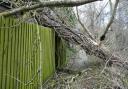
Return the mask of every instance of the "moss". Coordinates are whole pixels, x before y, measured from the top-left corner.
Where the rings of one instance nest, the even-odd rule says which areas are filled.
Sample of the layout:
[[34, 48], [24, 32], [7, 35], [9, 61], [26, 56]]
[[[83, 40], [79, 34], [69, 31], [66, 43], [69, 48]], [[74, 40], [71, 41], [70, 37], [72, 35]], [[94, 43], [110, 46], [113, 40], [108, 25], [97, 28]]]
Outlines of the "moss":
[[60, 38], [56, 35], [56, 54], [55, 52], [56, 56], [55, 58], [57, 59], [55, 59], [56, 63], [56, 68], [61, 69], [63, 66], [64, 68], [64, 64], [65, 65], [67, 60], [66, 57], [66, 50], [65, 41], [64, 40]]

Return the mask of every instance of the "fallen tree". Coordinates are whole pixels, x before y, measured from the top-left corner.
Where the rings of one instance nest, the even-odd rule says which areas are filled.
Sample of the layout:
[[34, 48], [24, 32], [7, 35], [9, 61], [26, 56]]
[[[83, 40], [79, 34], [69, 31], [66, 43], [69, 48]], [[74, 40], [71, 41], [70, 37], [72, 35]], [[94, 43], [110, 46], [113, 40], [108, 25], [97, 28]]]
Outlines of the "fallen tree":
[[[127, 68], [127, 63], [122, 60], [124, 59], [122, 59], [118, 56], [110, 52], [103, 44], [101, 45], [99, 45], [99, 43], [91, 38], [87, 33], [86, 35], [79, 32], [74, 31], [72, 28], [68, 27], [64, 24], [60, 21], [62, 20], [57, 19], [57, 17], [55, 13], [53, 13], [51, 9], [47, 8], [44, 9], [46, 10], [40, 10], [38, 11], [38, 15], [36, 15], [36, 18], [39, 24], [47, 27], [53, 28], [58, 34], [58, 36], [59, 36], [65, 40], [73, 44], [79, 45], [84, 49], [87, 54], [96, 56], [104, 60], [104, 62], [106, 62], [111, 66], [112, 64], [116, 64], [115, 65]], [[52, 13], [47, 13], [50, 12]]]
[[85, 4], [96, 1], [99, 1], [97, 0], [86, 0], [82, 2], [80, 2], [78, 1], [77, 3], [73, 2], [65, 2], [67, 3], [61, 2], [59, 3], [57, 2], [53, 4], [51, 3], [48, 4], [48, 3], [43, 4], [43, 3], [30, 6], [31, 7], [22, 7], [10, 10], [6, 12], [6, 11], [2, 13], [0, 13], [0, 16], [6, 16], [11, 15], [18, 12], [31, 10], [42, 7], [46, 7], [44, 8], [39, 10], [37, 10], [37, 14], [35, 15], [36, 21], [37, 19], [38, 24], [48, 27], [52, 28], [53, 29], [57, 32], [58, 36], [59, 36], [65, 40], [73, 44], [79, 45], [84, 49], [86, 53], [90, 55], [94, 55], [104, 60], [107, 64], [111, 66], [112, 64], [116, 64], [115, 65], [127, 68], [128, 63], [123, 61], [124, 60], [119, 57], [119, 56], [112, 53], [102, 44], [103, 45], [99, 45], [99, 43], [95, 40], [93, 40], [87, 33], [86, 35], [79, 32], [74, 31], [72, 28], [66, 26], [62, 21], [58, 19], [56, 14], [49, 8], [46, 8], [47, 6], [51, 7], [51, 6], [53, 7], [57, 5], [61, 7], [62, 6], [66, 5], [67, 6], [77, 6]]

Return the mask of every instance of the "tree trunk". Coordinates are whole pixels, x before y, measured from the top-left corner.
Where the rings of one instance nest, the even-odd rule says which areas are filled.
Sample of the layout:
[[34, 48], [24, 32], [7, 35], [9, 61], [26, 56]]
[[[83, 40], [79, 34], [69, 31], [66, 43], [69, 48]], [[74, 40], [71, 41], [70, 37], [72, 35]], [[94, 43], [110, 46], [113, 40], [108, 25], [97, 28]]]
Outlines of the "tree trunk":
[[56, 14], [50, 9], [48, 8], [43, 8], [46, 10], [42, 10], [38, 11], [38, 16], [37, 14], [36, 18], [39, 24], [44, 26], [49, 27], [53, 29], [57, 32], [58, 36], [59, 36], [65, 40], [69, 42], [74, 44], [82, 46], [80, 47], [83, 48], [87, 54], [96, 56], [102, 59], [107, 63], [109, 64], [107, 65], [111, 65], [113, 64], [123, 67], [128, 68], [128, 63], [124, 63], [122, 59], [118, 56], [110, 52], [104, 45], [100, 45], [95, 41], [91, 39], [88, 35], [83, 34], [79, 32], [73, 31], [73, 29], [69, 27], [68, 27], [64, 24], [61, 22], [62, 21], [58, 19]]

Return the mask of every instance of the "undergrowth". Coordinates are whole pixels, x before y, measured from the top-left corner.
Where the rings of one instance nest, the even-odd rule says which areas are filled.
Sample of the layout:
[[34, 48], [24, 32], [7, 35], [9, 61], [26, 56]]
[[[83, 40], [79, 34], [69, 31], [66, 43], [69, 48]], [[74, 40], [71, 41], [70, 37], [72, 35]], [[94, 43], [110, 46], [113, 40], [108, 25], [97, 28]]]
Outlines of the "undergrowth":
[[59, 72], [55, 74], [53, 78], [51, 78], [48, 82], [43, 85], [44, 89], [128, 89], [128, 75], [127, 71], [125, 71], [121, 70], [117, 72], [116, 68], [112, 67], [108, 67], [104, 68], [104, 66], [98, 66], [100, 67], [94, 66], [91, 67], [86, 69], [79, 72], [80, 73], [70, 74], [62, 72]]

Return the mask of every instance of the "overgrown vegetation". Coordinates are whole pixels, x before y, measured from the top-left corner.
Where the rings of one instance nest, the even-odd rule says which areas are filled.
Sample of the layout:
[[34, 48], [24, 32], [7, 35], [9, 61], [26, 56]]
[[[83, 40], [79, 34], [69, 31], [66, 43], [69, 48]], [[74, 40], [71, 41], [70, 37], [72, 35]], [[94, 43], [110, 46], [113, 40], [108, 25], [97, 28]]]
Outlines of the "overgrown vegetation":
[[77, 72], [73, 74], [70, 74], [63, 72], [56, 73], [52, 79], [46, 83], [44, 85], [44, 89], [127, 89], [128, 85], [128, 79], [127, 77], [128, 72], [126, 71], [119, 70], [123, 73], [126, 72], [127, 72], [127, 74], [123, 75], [125, 74], [117, 74], [121, 72], [117, 71], [114, 71], [117, 69], [113, 67], [109, 68], [107, 68], [103, 69], [105, 67], [103, 66], [91, 66], [91, 67], [79, 72], [79, 73]]
[[[63, 69], [56, 73], [55, 73], [54, 77], [46, 83], [44, 84], [44, 88], [49, 89], [104, 89], [128, 89], [128, 71], [127, 73], [128, 65], [128, 60], [127, 47], [128, 43], [127, 36], [128, 35], [127, 31], [128, 27], [127, 22], [128, 18], [127, 17], [127, 0], [119, 1], [120, 0], [115, 0], [115, 2], [111, 0], [104, 0], [103, 2], [99, 3], [95, 3], [86, 5], [82, 7], [77, 7], [73, 12], [73, 8], [70, 7], [73, 6], [83, 5], [83, 4], [79, 4], [79, 2], [84, 2], [78, 0], [78, 3], [72, 1], [69, 3], [65, 0], [61, 2], [57, 1], [56, 0], [57, 5], [54, 5], [48, 1], [48, 6], [44, 8], [43, 6], [45, 6], [43, 1], [39, 2], [41, 1], [34, 2], [34, 0], [14, 0], [10, 1], [6, 0], [6, 4], [10, 6], [8, 8], [14, 10], [10, 10], [6, 13], [3, 12], [0, 16], [2, 15], [7, 16], [5, 15], [19, 14], [25, 18], [30, 16], [35, 17], [38, 22], [39, 25], [42, 25], [54, 29], [59, 37], [60, 37], [58, 42], [55, 43], [57, 44], [56, 51], [56, 58], [57, 69]], [[74, 73], [74, 70], [66, 69], [66, 74], [65, 71], [65, 64], [64, 66], [62, 62], [63, 62], [67, 63], [66, 59], [63, 59], [62, 56], [65, 58], [70, 58], [70, 56], [75, 55], [76, 51], [73, 47], [76, 47], [70, 45], [71, 43], [77, 45], [79, 45], [86, 53], [92, 57], [92, 55], [97, 56], [92, 59], [97, 60], [96, 61], [91, 61], [88, 67], [84, 68], [86, 69], [82, 71], [75, 71]], [[102, 63], [99, 64], [96, 57], [102, 58]], [[88, 3], [95, 1], [99, 1], [97, 0], [89, 0], [90, 2]], [[34, 4], [37, 4], [37, 7], [33, 8], [31, 7], [36, 5]], [[19, 11], [16, 11], [17, 9], [12, 9], [15, 8], [13, 7], [18, 8]], [[78, 29], [82, 29], [85, 30], [84, 32]], [[88, 57], [89, 61], [92, 58]], [[23, 9], [20, 7], [24, 5]], [[32, 9], [34, 11], [28, 11]], [[77, 12], [75, 15], [74, 11]], [[76, 3], [74, 4], [72, 6], [72, 3]], [[41, 6], [39, 8], [38, 5], [40, 5]], [[60, 61], [61, 59], [65, 61]], [[42, 2], [42, 5], [39, 4]], [[63, 50], [63, 48], [65, 49], [67, 50]], [[28, 12], [26, 13], [27, 10]], [[17, 12], [19, 13], [14, 13]], [[62, 50], [57, 50], [60, 49]]]

